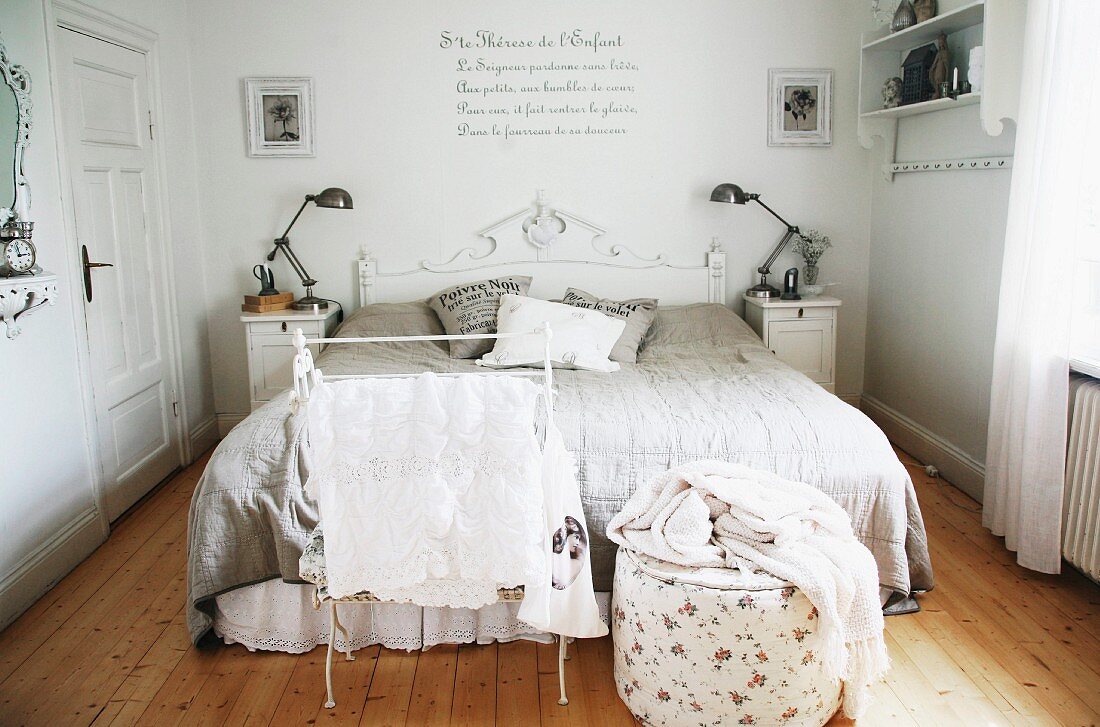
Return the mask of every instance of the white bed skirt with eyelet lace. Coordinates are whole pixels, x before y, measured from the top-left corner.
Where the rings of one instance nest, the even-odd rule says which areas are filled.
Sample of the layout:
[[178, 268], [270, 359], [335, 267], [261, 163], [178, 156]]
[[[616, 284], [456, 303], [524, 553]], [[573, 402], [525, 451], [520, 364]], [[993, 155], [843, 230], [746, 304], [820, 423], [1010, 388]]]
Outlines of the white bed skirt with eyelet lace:
[[[386, 648], [410, 650], [426, 649], [441, 643], [487, 643], [520, 639], [550, 642], [552, 635], [536, 632], [517, 619], [518, 602], [500, 602], [477, 609], [425, 608], [410, 604], [356, 603], [339, 605], [340, 620], [349, 631], [352, 650], [379, 643]], [[216, 597], [214, 632], [228, 644], [240, 643], [250, 650], [259, 650], [304, 653], [328, 641], [328, 607], [316, 610], [313, 605], [314, 586], [288, 583], [275, 579], [234, 590]], [[605, 592], [596, 594], [602, 620], [608, 621], [611, 594]], [[337, 631], [336, 647], [344, 651], [345, 643]]]

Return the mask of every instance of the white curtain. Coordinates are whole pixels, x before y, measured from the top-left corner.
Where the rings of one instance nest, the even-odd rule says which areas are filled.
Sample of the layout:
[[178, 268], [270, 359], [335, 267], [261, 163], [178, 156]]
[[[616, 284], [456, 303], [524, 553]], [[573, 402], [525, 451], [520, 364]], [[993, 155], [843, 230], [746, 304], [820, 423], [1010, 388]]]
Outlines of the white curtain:
[[1022, 566], [1048, 574], [1061, 571], [1061, 523], [1065, 465], [1071, 296], [1069, 282], [1082, 216], [1092, 203], [1086, 190], [1096, 190], [1087, 177], [1100, 172], [1089, 168], [1096, 145], [1091, 139], [1100, 133], [1100, 92], [1097, 71], [1100, 66], [1100, 3], [1095, 0], [1031, 0], [1028, 10], [1020, 109], [1004, 254], [994, 360], [982, 523], [997, 535], [1002, 535]]

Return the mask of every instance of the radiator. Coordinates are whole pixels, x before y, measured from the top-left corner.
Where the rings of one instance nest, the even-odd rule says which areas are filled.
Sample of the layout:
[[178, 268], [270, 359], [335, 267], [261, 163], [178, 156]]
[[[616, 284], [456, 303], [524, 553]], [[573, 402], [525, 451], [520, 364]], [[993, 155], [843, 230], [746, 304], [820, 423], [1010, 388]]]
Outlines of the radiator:
[[1070, 381], [1069, 394], [1070, 412], [1064, 511], [1065, 528], [1063, 546], [1064, 558], [1092, 579], [1100, 584], [1100, 380], [1074, 373]]

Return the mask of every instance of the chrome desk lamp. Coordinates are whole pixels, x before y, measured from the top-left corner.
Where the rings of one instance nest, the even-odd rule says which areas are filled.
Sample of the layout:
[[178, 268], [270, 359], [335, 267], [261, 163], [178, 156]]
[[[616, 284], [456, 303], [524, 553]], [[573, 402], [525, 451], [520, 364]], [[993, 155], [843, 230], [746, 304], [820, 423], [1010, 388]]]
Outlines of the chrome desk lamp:
[[750, 297], [767, 298], [780, 297], [780, 291], [767, 283], [767, 275], [771, 273], [770, 268], [792, 237], [800, 233], [799, 228], [790, 224], [773, 210], [760, 200], [760, 195], [755, 193], [747, 193], [738, 185], [730, 183], [724, 183], [717, 186], [712, 192], [710, 200], [714, 202], [722, 202], [743, 205], [750, 201], [754, 201], [760, 205], [787, 227], [787, 231], [767, 259], [757, 270], [761, 277], [760, 283], [746, 290], [745, 295]]
[[274, 240], [275, 247], [267, 256], [267, 261], [273, 261], [280, 248], [299, 277], [306, 290], [304, 296], [292, 304], [294, 310], [309, 310], [326, 309], [329, 303], [325, 298], [314, 297], [312, 287], [318, 282], [309, 276], [302, 264], [290, 247], [288, 234], [308, 204], [313, 201], [318, 207], [340, 209], [353, 209], [352, 197], [345, 189], [330, 187], [315, 195], [306, 194], [303, 203], [282, 235]]

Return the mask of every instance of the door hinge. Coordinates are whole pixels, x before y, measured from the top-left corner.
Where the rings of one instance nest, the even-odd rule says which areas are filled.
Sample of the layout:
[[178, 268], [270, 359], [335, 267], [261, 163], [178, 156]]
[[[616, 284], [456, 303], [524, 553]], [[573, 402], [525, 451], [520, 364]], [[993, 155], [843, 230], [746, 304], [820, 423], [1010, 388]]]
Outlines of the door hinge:
[[173, 415], [177, 417], [179, 416], [179, 412], [178, 401], [173, 401], [172, 404]]
[[154, 130], [153, 132], [154, 126], [151, 110], [147, 111], [148, 117], [148, 122], [149, 136], [152, 141], [154, 138]]

